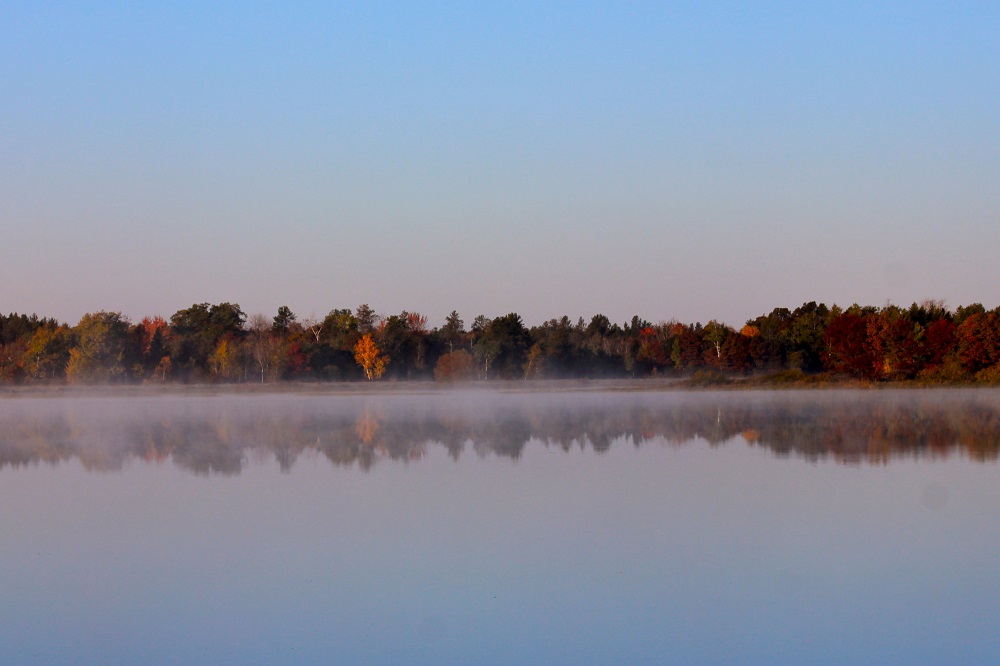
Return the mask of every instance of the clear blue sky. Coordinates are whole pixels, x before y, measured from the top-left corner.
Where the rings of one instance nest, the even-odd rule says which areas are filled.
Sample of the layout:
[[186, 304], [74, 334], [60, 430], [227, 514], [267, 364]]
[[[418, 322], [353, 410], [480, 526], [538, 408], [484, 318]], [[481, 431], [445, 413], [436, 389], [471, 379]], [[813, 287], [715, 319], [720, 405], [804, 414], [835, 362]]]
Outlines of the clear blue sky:
[[949, 304], [1000, 304], [1000, 4], [992, 3], [771, 3], [344, 3], [83, 3], [5, 2], [0, 27], [0, 311], [36, 312], [74, 323], [88, 310], [121, 310], [133, 318], [170, 313], [196, 302], [237, 301], [246, 311], [272, 313], [283, 303], [302, 316], [367, 302], [381, 314], [422, 311], [435, 326], [454, 308], [467, 320], [518, 311], [530, 325], [558, 315], [720, 321], [736, 325], [757, 314], [811, 300], [848, 304], [943, 299]]

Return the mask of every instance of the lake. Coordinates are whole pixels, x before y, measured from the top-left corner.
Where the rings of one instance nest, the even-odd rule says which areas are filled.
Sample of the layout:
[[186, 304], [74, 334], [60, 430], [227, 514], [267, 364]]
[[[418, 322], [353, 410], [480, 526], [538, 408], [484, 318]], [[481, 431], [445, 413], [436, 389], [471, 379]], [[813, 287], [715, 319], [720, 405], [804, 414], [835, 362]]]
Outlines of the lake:
[[1000, 390], [646, 391], [589, 385], [573, 388], [513, 384], [501, 390], [305, 389], [270, 394], [207, 391], [111, 391], [54, 395], [16, 394], [0, 399], [0, 647], [5, 663], [678, 664], [870, 663], [875, 664], [996, 663], [1000, 658], [1000, 566]]

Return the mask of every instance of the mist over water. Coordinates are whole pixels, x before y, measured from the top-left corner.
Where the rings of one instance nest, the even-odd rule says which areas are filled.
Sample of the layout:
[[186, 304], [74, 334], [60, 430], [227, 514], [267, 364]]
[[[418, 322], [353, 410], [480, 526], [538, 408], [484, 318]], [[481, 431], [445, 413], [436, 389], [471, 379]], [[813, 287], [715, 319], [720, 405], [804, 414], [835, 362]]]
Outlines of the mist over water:
[[715, 445], [744, 443], [807, 460], [831, 459], [848, 463], [883, 463], [895, 458], [961, 455], [980, 461], [995, 461], [1000, 453], [1000, 393], [981, 390], [896, 391], [626, 392], [587, 391], [569, 392], [510, 391], [349, 393], [215, 394], [188, 396], [177, 394], [95, 397], [34, 397], [0, 402], [0, 467], [78, 459], [89, 470], [113, 472], [132, 460], [165, 461], [199, 474], [236, 474], [253, 461], [273, 456], [286, 472], [304, 452], [319, 453], [334, 464], [369, 469], [380, 460], [418, 461], [432, 448], [443, 447], [453, 459], [470, 454], [518, 459], [529, 445], [564, 450], [577, 448], [601, 454], [614, 446], [680, 446], [703, 442]]
[[995, 555], [1000, 545], [998, 454], [1000, 450], [1000, 392], [989, 390], [718, 392], [520, 389], [500, 391], [392, 390], [282, 393], [136, 392], [18, 397], [0, 400], [0, 648], [16, 663], [807, 663], [989, 663], [1000, 655], [1000, 641], [989, 628], [1000, 607]]

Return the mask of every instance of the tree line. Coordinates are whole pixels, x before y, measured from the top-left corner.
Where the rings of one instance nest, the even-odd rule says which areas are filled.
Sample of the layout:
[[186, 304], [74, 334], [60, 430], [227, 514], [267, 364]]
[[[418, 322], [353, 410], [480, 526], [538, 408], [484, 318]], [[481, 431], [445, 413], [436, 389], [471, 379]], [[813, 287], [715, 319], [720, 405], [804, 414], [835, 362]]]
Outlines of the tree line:
[[654, 324], [637, 316], [620, 326], [599, 313], [588, 320], [564, 317], [528, 327], [516, 312], [493, 318], [478, 315], [468, 326], [454, 310], [441, 325], [430, 329], [425, 316], [411, 311], [382, 317], [366, 304], [353, 309], [332, 309], [325, 317], [300, 319], [284, 305], [272, 316], [245, 313], [237, 303], [195, 304], [166, 318], [156, 316], [133, 323], [119, 312], [88, 312], [74, 326], [32, 314], [0, 315], [0, 382], [233, 382], [398, 380], [476, 381], [559, 378], [608, 378], [705, 375], [732, 377], [789, 373], [794, 377], [844, 378], [864, 381], [979, 382], [1000, 382], [1000, 308], [989, 310], [979, 303], [950, 310], [942, 302], [928, 301], [905, 308], [893, 305], [840, 307], [808, 302], [793, 310], [779, 308], [750, 320], [738, 329], [716, 321], [690, 324], [673, 320]]

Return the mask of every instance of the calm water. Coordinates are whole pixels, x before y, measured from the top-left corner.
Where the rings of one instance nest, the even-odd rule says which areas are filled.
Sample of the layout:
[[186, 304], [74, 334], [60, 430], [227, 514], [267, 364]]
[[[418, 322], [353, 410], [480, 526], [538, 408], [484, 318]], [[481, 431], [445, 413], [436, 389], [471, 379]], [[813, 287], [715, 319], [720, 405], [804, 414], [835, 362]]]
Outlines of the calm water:
[[92, 397], [17, 397], [0, 400], [0, 653], [5, 663], [497, 663], [691, 663], [997, 663], [1000, 658], [1000, 566], [1000, 392], [977, 391], [669, 392], [510, 392], [238, 395], [176, 394]]

